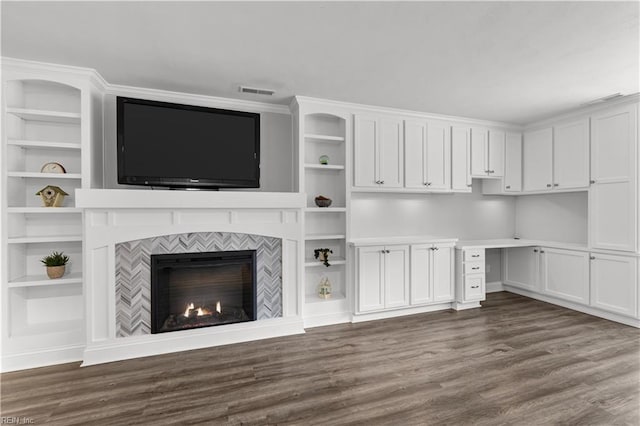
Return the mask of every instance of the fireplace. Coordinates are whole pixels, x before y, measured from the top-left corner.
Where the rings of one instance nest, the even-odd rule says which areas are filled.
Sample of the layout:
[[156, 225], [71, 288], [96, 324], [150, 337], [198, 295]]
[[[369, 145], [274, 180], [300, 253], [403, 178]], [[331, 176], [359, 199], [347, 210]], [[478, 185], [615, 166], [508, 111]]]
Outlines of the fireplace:
[[151, 255], [151, 330], [152, 334], [174, 331], [250, 321], [256, 320], [257, 304], [256, 289], [257, 285], [256, 274], [256, 250], [251, 250], [239, 251], [207, 252], [155, 255]]

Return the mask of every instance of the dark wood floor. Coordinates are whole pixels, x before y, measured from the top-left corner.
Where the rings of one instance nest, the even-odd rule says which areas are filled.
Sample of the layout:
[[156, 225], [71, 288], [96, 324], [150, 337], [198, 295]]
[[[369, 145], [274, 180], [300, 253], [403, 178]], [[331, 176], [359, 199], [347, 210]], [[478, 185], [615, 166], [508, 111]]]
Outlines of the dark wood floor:
[[507, 424], [530, 425], [555, 424], [640, 425], [640, 330], [508, 293], [491, 293], [483, 308], [460, 312], [448, 311], [364, 323], [315, 328], [302, 335], [79, 368], [77, 363], [1, 375], [2, 416], [27, 416], [37, 424], [88, 424], [112, 425], [157, 424], [366, 424], [370, 425], [449, 424]]

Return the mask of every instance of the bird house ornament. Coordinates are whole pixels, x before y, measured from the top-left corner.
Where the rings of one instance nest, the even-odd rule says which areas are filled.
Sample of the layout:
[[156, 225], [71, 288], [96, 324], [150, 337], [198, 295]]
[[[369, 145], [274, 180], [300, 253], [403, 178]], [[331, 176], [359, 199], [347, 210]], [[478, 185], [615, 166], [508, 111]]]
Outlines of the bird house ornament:
[[35, 194], [38, 195], [42, 198], [44, 208], [45, 207], [61, 207], [63, 203], [64, 199], [68, 194], [58, 186], [48, 185]]

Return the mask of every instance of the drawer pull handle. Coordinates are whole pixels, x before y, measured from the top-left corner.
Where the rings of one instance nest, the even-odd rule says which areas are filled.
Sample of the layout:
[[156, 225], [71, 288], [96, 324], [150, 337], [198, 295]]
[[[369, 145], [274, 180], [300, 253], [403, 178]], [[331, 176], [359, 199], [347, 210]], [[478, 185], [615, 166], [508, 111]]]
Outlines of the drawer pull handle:
[[473, 289], [479, 288], [479, 286], [477, 285], [473, 286], [470, 287]]
[[481, 268], [479, 267], [473, 267], [470, 269], [475, 270], [477, 270]]
[[480, 255], [478, 254], [474, 254], [476, 255], [472, 255], [471, 257], [480, 257]]
[[512, 186], [508, 185], [507, 184], [506, 189], [511, 189], [511, 187]]

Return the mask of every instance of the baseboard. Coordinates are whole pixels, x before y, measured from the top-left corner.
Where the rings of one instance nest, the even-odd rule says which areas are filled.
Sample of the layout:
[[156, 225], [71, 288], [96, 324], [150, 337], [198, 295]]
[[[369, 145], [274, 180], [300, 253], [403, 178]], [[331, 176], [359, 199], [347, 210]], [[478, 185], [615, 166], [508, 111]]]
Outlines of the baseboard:
[[470, 309], [479, 308], [481, 307], [480, 302], [469, 302], [465, 303], [455, 302], [452, 305], [452, 309], [458, 311]]
[[104, 342], [94, 343], [87, 346], [84, 353], [82, 366], [86, 366], [123, 360], [212, 347], [305, 333], [302, 318], [298, 317], [291, 318], [277, 318], [249, 323], [232, 324], [221, 328], [214, 327], [170, 333], [154, 334], [111, 339]]
[[85, 347], [84, 345], [76, 345], [72, 346], [43, 350], [35, 352], [31, 352], [3, 355], [0, 368], [1, 373], [42, 367], [66, 363], [82, 361], [83, 354]]
[[393, 310], [389, 311], [371, 313], [357, 314], [353, 314], [352, 322], [356, 323], [374, 320], [383, 319], [407, 315], [411, 315], [442, 310], [452, 309], [452, 303], [448, 302], [447, 303], [443, 303], [426, 306]]
[[504, 287], [502, 282], [500, 281], [496, 281], [494, 282], [490, 282], [486, 283], [486, 293], [490, 293], [504, 291]]
[[341, 313], [334, 313], [322, 315], [316, 315], [304, 318], [304, 328], [311, 328], [331, 325], [347, 323], [351, 322], [352, 316], [350, 312], [345, 312]]
[[591, 315], [627, 325], [637, 328], [640, 328], [640, 320], [613, 313], [608, 312], [595, 308], [578, 304], [553, 297], [533, 292], [515, 287], [505, 284], [503, 289], [506, 291], [549, 303]]

